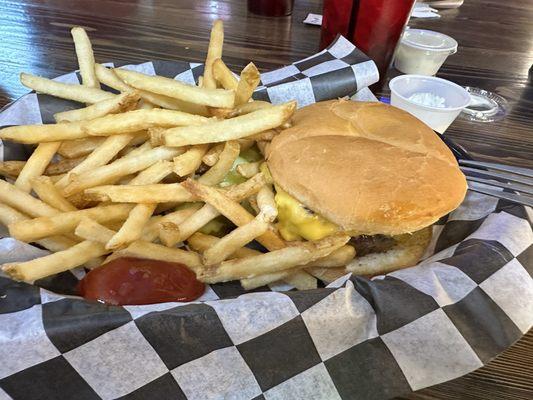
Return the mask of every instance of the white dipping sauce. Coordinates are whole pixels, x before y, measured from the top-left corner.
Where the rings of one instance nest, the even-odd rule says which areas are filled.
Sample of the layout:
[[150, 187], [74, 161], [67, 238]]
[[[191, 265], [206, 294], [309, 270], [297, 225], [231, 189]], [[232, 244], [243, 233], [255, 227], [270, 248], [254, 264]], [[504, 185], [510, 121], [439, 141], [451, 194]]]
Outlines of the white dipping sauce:
[[435, 75], [448, 56], [456, 52], [458, 44], [454, 39], [446, 35], [432, 31], [420, 29], [407, 29], [403, 35], [399, 44], [395, 57], [394, 66], [401, 72], [408, 74]]
[[445, 100], [444, 98], [429, 92], [422, 92], [416, 93], [412, 95], [407, 99], [415, 103], [426, 106], [440, 108], [446, 108]]

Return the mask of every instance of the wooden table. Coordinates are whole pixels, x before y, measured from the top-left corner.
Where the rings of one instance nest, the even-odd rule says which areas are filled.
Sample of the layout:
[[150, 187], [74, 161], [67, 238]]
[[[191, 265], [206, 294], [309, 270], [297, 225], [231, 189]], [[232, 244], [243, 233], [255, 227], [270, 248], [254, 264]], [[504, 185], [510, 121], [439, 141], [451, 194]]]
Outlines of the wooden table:
[[[297, 0], [292, 17], [269, 19], [247, 14], [244, 0], [7, 0], [2, 0], [0, 7], [0, 107], [26, 92], [17, 80], [20, 71], [51, 77], [77, 68], [69, 29], [73, 24], [88, 27], [98, 61], [116, 60], [143, 61], [153, 59], [203, 61], [211, 24], [214, 19], [222, 18], [225, 22], [224, 60], [237, 71], [252, 59], [263, 71], [295, 61], [317, 52], [320, 28], [301, 24], [308, 12], [321, 13], [321, 0]], [[449, 59], [438, 75], [464, 85], [476, 86], [499, 93], [509, 100], [511, 111], [506, 120], [484, 125], [457, 120], [446, 133], [466, 148], [477, 158], [533, 167], [533, 86], [527, 72], [533, 63], [533, 2], [521, 0], [466, 0], [461, 9], [444, 11], [440, 20], [412, 20], [411, 26], [431, 29], [452, 35], [459, 43], [459, 52]], [[466, 376], [411, 395], [408, 399], [533, 399], [533, 331], [487, 366]]]

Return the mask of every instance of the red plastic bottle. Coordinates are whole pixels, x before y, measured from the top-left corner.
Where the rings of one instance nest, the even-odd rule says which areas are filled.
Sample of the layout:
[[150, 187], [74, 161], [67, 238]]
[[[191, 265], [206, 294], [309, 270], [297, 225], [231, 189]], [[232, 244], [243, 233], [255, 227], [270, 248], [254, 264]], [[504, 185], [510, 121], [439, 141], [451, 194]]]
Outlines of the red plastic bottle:
[[291, 15], [293, 8], [294, 0], [248, 0], [248, 10], [253, 13], [258, 15], [275, 17]]
[[323, 21], [320, 47], [324, 48], [331, 43], [338, 33], [342, 34], [354, 43], [357, 47], [371, 58], [377, 65], [382, 77], [389, 66], [397, 44], [410, 15], [415, 0], [324, 0]]

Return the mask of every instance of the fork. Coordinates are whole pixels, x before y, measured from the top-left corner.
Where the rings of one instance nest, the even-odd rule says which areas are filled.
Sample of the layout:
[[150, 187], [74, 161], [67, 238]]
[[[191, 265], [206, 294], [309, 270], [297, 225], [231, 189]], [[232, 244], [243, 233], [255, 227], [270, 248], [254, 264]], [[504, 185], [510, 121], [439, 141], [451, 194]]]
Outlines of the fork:
[[528, 206], [533, 207], [533, 169], [505, 165], [496, 163], [475, 161], [474, 160], [458, 159], [460, 168], [465, 175], [468, 182], [474, 182], [483, 184], [483, 186], [479, 185], [469, 185], [469, 189], [476, 192], [503, 199]]

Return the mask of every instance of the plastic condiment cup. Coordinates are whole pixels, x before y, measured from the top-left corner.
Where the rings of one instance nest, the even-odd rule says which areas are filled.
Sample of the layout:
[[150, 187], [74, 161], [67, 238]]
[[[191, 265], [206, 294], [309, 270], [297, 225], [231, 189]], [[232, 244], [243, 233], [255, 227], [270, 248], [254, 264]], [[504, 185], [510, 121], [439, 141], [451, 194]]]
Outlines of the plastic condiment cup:
[[[389, 87], [391, 91], [391, 105], [407, 111], [425, 123], [434, 130], [440, 133], [444, 133], [449, 126], [456, 118], [459, 114], [471, 101], [469, 93], [462, 87], [450, 81], [440, 78], [421, 75], [402, 75], [392, 79], [389, 83]], [[429, 93], [445, 99], [445, 107], [435, 107], [419, 104], [408, 99], [413, 95], [419, 93]]]
[[404, 73], [410, 74], [431, 75], [435, 75], [449, 55], [456, 53], [458, 45], [456, 40], [448, 36], [441, 33], [428, 30], [418, 29], [407, 29], [403, 35], [397, 50], [394, 63], [395, 68]]

